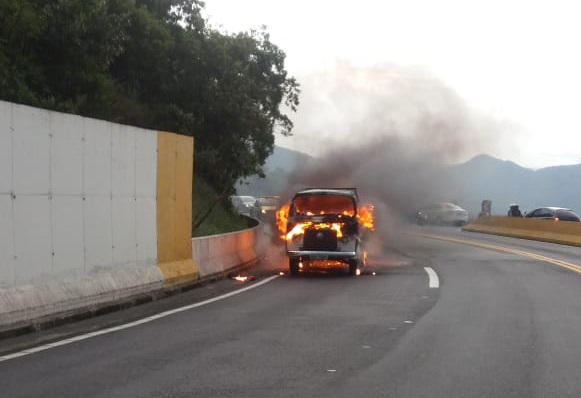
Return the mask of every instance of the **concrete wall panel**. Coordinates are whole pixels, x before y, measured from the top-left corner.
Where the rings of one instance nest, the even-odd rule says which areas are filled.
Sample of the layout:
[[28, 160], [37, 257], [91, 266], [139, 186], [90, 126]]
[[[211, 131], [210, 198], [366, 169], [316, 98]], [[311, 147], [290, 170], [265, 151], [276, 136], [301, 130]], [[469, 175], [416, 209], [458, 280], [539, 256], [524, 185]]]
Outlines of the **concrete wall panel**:
[[9, 194], [12, 189], [12, 164], [13, 160], [12, 153], [12, 105], [6, 102], [0, 101], [0, 195]]
[[192, 261], [191, 220], [193, 158], [193, 137], [180, 136], [176, 134], [161, 132], [158, 135], [158, 151], [157, 162], [158, 166], [157, 193], [157, 248], [159, 265], [168, 285], [174, 285], [191, 282], [200, 276], [196, 264]]
[[74, 195], [81, 196], [83, 192], [83, 118], [74, 118], [69, 115], [53, 112], [50, 118], [50, 131], [52, 135], [51, 154], [51, 161], [50, 165], [51, 173], [51, 191], [53, 195]]
[[135, 184], [136, 196], [154, 198], [156, 197], [157, 161], [157, 132], [134, 128], [130, 128], [134, 130], [137, 138], [135, 151], [136, 163], [136, 169]]
[[114, 197], [112, 203], [113, 258], [114, 265], [124, 265], [136, 262], [137, 257], [136, 238], [136, 232], [135, 209], [136, 204], [134, 199], [129, 197]]
[[193, 152], [194, 149], [192, 137], [176, 135], [176, 153], [175, 192], [175, 226], [177, 231], [176, 242], [176, 254], [179, 259], [191, 259], [192, 247], [191, 235], [192, 227], [192, 194]]
[[176, 242], [176, 224], [174, 215], [175, 213], [175, 184], [176, 158], [175, 137], [169, 133], [159, 133], [158, 138], [158, 153], [157, 157], [158, 165], [157, 202], [157, 233], [158, 261], [161, 263], [168, 263], [176, 260], [175, 252]]
[[157, 264], [157, 253], [156, 210], [156, 203], [155, 198], [150, 197], [146, 198], [138, 197], [136, 200], [136, 218], [135, 222], [136, 228], [137, 250], [137, 264]]
[[14, 256], [13, 223], [12, 200], [11, 196], [0, 194], [0, 218], [2, 225], [0, 229], [0, 288], [1, 288], [13, 285], [15, 281], [14, 268]]
[[13, 106], [13, 157], [14, 190], [17, 194], [48, 194], [50, 185], [50, 133], [48, 128], [49, 124], [49, 112], [25, 106]]
[[76, 274], [82, 274], [84, 267], [84, 260], [83, 201], [81, 196], [54, 196], [52, 200], [52, 234], [54, 258], [54, 271], [55, 275], [63, 275], [68, 276]]
[[135, 196], [135, 131], [125, 126], [117, 125], [112, 125], [112, 188], [113, 196]]
[[85, 259], [85, 272], [89, 272], [99, 267], [109, 267], [113, 262], [113, 255], [112, 248], [113, 244], [112, 229], [112, 206], [111, 199], [107, 197], [87, 197], [85, 201], [84, 212]]
[[52, 274], [52, 260], [50, 210], [50, 201], [48, 196], [32, 196], [20, 195], [14, 201], [14, 219], [15, 263], [15, 282], [24, 284], [44, 279]]
[[111, 197], [111, 170], [112, 166], [111, 135], [111, 125], [103, 121], [85, 118], [84, 121], [84, 147], [83, 151], [84, 157], [83, 175], [84, 185], [84, 194], [87, 196], [104, 196]]

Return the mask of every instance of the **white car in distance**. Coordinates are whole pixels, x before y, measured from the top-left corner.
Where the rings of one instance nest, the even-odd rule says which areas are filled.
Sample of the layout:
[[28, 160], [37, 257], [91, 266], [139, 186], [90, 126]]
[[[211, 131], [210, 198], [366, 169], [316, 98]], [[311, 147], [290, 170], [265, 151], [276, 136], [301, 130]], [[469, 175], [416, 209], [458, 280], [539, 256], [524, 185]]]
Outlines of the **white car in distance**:
[[421, 223], [437, 225], [449, 225], [462, 226], [468, 222], [469, 218], [469, 212], [456, 204], [444, 202], [445, 203], [436, 203], [425, 206], [420, 209], [418, 213], [418, 223]]
[[247, 216], [255, 217], [254, 211], [255, 209], [256, 198], [252, 196], [231, 196], [230, 199], [234, 208], [238, 213], [243, 214]]

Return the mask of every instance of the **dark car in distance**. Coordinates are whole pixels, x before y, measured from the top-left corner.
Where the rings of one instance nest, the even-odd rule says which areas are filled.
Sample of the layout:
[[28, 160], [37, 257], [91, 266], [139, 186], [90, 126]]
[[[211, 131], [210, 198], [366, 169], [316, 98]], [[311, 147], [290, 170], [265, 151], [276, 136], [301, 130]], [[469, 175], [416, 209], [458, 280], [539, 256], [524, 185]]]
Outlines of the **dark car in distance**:
[[524, 217], [528, 218], [549, 219], [557, 221], [570, 221], [579, 222], [580, 218], [578, 214], [572, 210], [567, 208], [555, 207], [543, 207], [532, 210], [526, 213]]

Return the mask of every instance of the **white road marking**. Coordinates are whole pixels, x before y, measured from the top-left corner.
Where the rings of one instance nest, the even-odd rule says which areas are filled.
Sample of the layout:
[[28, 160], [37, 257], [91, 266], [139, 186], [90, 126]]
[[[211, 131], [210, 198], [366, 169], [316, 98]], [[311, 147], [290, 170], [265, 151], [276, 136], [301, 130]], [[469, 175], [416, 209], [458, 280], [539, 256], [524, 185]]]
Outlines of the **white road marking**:
[[438, 276], [434, 270], [430, 267], [424, 267], [424, 268], [427, 273], [429, 277], [429, 288], [439, 288], [439, 280]]
[[53, 348], [70, 344], [90, 338], [115, 332], [131, 328], [140, 325], [178, 313], [213, 303], [217, 301], [237, 295], [265, 284], [279, 277], [279, 275], [274, 275], [241, 289], [197, 303], [170, 310], [129, 323], [89, 333], [77, 336], [67, 339], [50, 343], [3, 356], [0, 356], [0, 362], [2, 362], [21, 357]]

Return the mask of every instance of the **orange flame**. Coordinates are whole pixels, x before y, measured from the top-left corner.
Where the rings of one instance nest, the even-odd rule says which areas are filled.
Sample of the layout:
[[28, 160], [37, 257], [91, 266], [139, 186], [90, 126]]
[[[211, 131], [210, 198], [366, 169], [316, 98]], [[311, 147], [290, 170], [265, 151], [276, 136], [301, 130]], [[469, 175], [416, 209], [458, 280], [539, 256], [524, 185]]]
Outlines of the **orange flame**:
[[330, 229], [335, 230], [337, 234], [337, 238], [341, 238], [343, 235], [341, 229], [341, 223], [323, 223], [315, 224], [311, 222], [306, 222], [304, 223], [299, 223], [293, 227], [293, 229], [286, 234], [285, 239], [289, 241], [295, 237], [304, 234], [306, 229], [312, 228], [317, 229]]
[[[338, 238], [342, 237], [341, 227], [341, 223], [332, 223], [314, 224], [310, 222], [300, 223], [294, 226], [292, 230], [287, 233], [288, 214], [290, 207], [289, 203], [282, 206], [276, 213], [276, 223], [280, 238], [283, 240], [290, 240], [294, 237], [299, 235], [304, 234], [304, 230], [313, 226], [318, 229], [325, 228], [330, 228], [336, 230]], [[375, 207], [371, 204], [366, 204], [359, 207], [357, 217], [362, 227], [374, 231], [375, 229], [373, 212]], [[352, 215], [352, 211], [344, 210], [343, 215]], [[306, 214], [314, 215], [310, 212]]]
[[256, 277], [254, 276], [243, 276], [240, 275], [232, 277], [232, 279], [238, 282], [248, 282], [256, 280]]
[[373, 211], [374, 213], [374, 206], [371, 204], [366, 204], [359, 207], [357, 217], [362, 227], [374, 231], [375, 229]]
[[285, 238], [288, 219], [288, 215], [290, 207], [291, 206], [287, 204], [282, 206], [281, 207], [276, 213], [276, 223], [280, 237], [283, 241]]

